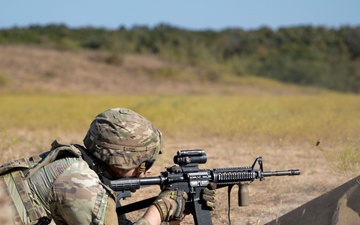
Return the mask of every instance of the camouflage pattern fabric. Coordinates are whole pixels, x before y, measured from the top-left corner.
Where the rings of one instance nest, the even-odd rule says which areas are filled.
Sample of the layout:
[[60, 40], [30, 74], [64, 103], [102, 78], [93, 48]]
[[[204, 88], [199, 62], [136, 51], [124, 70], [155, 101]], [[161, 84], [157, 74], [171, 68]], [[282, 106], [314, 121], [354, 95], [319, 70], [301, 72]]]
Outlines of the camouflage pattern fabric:
[[[16, 214], [13, 220], [13, 224], [35, 224], [40, 217], [46, 216], [54, 220], [55, 224], [104, 224], [108, 199], [111, 194], [107, 190], [100, 181], [98, 176], [78, 154], [70, 145], [53, 145], [53, 149], [49, 153], [43, 154], [44, 158], [23, 173], [22, 169], [26, 167], [24, 163], [20, 168], [15, 168], [13, 163], [5, 163], [13, 169], [8, 171], [5, 166], [1, 167], [6, 173], [0, 176], [0, 182], [1, 190], [11, 197], [10, 201]], [[32, 174], [27, 180], [25, 174]], [[21, 162], [27, 162], [30, 160], [17, 160]]]
[[72, 164], [54, 181], [50, 201], [50, 209], [51, 215], [57, 225], [66, 224], [104, 224], [106, 208], [109, 195], [101, 183], [96, 173], [89, 168], [87, 163], [81, 159]]
[[109, 165], [124, 169], [133, 169], [137, 167], [142, 163], [146, 161], [155, 161], [156, 158], [161, 151], [162, 143], [162, 133], [154, 127], [147, 119], [129, 109], [121, 108], [113, 108], [115, 109], [110, 109], [96, 116], [89, 129], [84, 141], [86, 148], [97, 158]]
[[[14, 211], [8, 203], [12, 201], [9, 198], [9, 193], [6, 193], [5, 191], [6, 189], [1, 186], [1, 184], [0, 185], [0, 224], [3, 225], [10, 225], [14, 223], [12, 222], [15, 215]], [[0, 182], [1, 183], [1, 180]]]
[[[36, 224], [38, 218], [46, 216], [59, 225], [66, 224], [106, 224], [116, 224], [118, 221], [106, 220], [117, 216], [115, 210], [109, 210], [109, 199], [113, 199], [113, 192], [103, 185], [95, 171], [90, 168], [88, 163], [82, 159], [82, 152], [74, 146], [58, 144], [55, 140], [50, 151], [33, 158], [16, 160], [0, 166], [0, 185], [3, 192], [10, 193], [12, 203], [17, 214], [15, 224]], [[100, 114], [94, 119], [84, 140], [84, 144], [92, 155], [106, 164], [125, 169], [133, 169], [147, 162], [153, 163], [162, 150], [162, 134], [150, 122], [140, 115], [128, 109], [120, 108], [114, 108]], [[141, 219], [136, 223], [143, 224], [145, 220]]]
[[17, 224], [34, 224], [38, 222], [38, 218], [45, 217], [46, 213], [44, 209], [38, 202], [36, 197], [31, 191], [28, 183], [24, 177], [25, 177], [23, 172], [30, 168], [41, 160], [41, 158], [37, 156], [34, 157], [26, 158], [11, 161], [4, 164], [0, 166], [0, 191], [2, 196], [6, 196], [4, 200], [4, 204], [7, 203], [7, 206], [0, 211], [9, 211], [9, 213], [11, 220], [6, 223], [13, 222]]
[[[37, 223], [40, 217], [46, 216], [52, 220], [51, 224], [64, 225], [86, 224], [113, 225], [117, 224], [128, 225], [132, 224], [139, 225], [149, 225], [148, 221], [142, 218], [134, 223], [126, 219], [126, 216], [117, 218], [114, 195], [109, 188], [103, 185], [95, 171], [89, 168], [88, 163], [81, 158], [78, 150], [74, 146], [64, 145], [54, 142], [52, 146], [52, 150], [37, 157], [32, 157], [28, 159], [15, 160], [10, 163], [4, 163], [12, 169], [9, 169], [5, 166], [0, 166], [5, 173], [0, 176], [0, 195], [7, 196], [6, 201], [11, 203], [10, 207], [3, 208], [0, 210], [8, 210], [13, 213], [6, 221], [6, 225], [15, 224], [33, 225]], [[29, 200], [21, 200], [24, 199], [31, 199], [31, 205]], [[21, 167], [15, 167], [18, 163]], [[23, 186], [18, 186], [21, 182]], [[18, 190], [23, 190], [19, 194]], [[164, 225], [168, 223], [163, 222]]]

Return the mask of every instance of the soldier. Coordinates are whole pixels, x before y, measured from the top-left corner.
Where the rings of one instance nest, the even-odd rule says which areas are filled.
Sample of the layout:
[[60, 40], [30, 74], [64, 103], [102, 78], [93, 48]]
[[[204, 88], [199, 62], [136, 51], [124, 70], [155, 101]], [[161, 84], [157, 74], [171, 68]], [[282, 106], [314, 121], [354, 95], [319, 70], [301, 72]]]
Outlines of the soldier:
[[[126, 177], [143, 177], [149, 172], [158, 155], [162, 153], [162, 134], [146, 119], [140, 115], [128, 109], [122, 108], [115, 108], [107, 110], [95, 117], [84, 139], [84, 147], [80, 145], [62, 145], [54, 140], [51, 150], [38, 156], [11, 161], [0, 166], [0, 190], [8, 196], [14, 212], [14, 224], [46, 224], [55, 223], [59, 225], [64, 224], [132, 224], [123, 216], [116, 216], [116, 194], [108, 187], [102, 183], [102, 177], [109, 179], [118, 179]], [[154, 225], [162, 222], [179, 221], [184, 217], [185, 202], [188, 197], [184, 191], [163, 191], [140, 219], [134, 224], [141, 225]], [[208, 206], [213, 207], [215, 199], [215, 191], [207, 190], [203, 198]]]

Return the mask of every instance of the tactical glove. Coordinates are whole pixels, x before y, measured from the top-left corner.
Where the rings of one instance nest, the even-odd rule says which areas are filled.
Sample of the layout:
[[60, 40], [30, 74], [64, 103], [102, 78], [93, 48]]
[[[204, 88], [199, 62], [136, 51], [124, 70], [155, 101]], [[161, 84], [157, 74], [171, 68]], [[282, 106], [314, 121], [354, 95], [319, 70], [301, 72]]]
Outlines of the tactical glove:
[[166, 190], [162, 192], [161, 192], [154, 202], [153, 204], [158, 210], [160, 214], [162, 222], [163, 221], [165, 221], [169, 222], [173, 220], [182, 220], [183, 218], [183, 212], [185, 208], [185, 204], [188, 197], [187, 195], [184, 191], [180, 190], [176, 190], [170, 191], [171, 190]]
[[211, 211], [215, 209], [216, 195], [216, 190], [215, 192], [216, 186], [216, 184], [214, 183], [210, 183], [207, 187], [203, 189], [202, 194], [202, 201], [203, 199], [206, 203], [206, 205]]

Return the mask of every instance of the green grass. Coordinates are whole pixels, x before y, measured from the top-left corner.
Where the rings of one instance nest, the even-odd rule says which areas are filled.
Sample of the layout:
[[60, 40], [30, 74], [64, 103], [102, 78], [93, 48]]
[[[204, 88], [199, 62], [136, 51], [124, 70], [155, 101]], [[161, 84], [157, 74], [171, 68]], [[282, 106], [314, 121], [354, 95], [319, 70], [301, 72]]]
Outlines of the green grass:
[[0, 99], [1, 116], [0, 121], [0, 139], [4, 140], [10, 137], [17, 140], [13, 130], [23, 130], [27, 132], [48, 131], [85, 133], [93, 118], [99, 113], [109, 108], [118, 107], [130, 108], [146, 117], [167, 136], [176, 136], [190, 141], [196, 139], [201, 140], [205, 138], [227, 140], [231, 142], [238, 142], [260, 144], [307, 144], [315, 146], [316, 140], [322, 139], [321, 149], [325, 157], [336, 171], [343, 172], [350, 171], [354, 165], [360, 166], [359, 142], [360, 122], [360, 96], [337, 94], [328, 94], [301, 96], [271, 96], [265, 97], [251, 96], [123, 96], [54, 94], [50, 95], [27, 94], [1, 94]]
[[10, 78], [7, 74], [3, 73], [0, 73], [0, 87], [4, 87], [10, 83], [11, 83], [11, 79]]
[[96, 115], [106, 109], [114, 107], [127, 107], [142, 114], [155, 124], [159, 128], [165, 132], [178, 134], [185, 133], [189, 136], [196, 135], [204, 136], [211, 135], [228, 138], [270, 139], [282, 139], [292, 141], [315, 141], [319, 138], [324, 139], [346, 137], [357, 135], [360, 128], [360, 100], [360, 96], [333, 94], [305, 96], [260, 97], [242, 96], [138, 96], [60, 95], [5, 95], [0, 95], [0, 106], [2, 114], [0, 121], [0, 127], [4, 130], [11, 128], [17, 128], [34, 130], [43, 129], [58, 129], [66, 131], [84, 129]]
[[328, 143], [324, 145], [319, 145], [318, 148], [323, 154], [327, 161], [331, 163], [330, 164], [332, 170], [341, 174], [345, 174], [360, 170], [360, 137], [358, 136], [356, 137], [349, 137], [342, 141], [335, 140]]

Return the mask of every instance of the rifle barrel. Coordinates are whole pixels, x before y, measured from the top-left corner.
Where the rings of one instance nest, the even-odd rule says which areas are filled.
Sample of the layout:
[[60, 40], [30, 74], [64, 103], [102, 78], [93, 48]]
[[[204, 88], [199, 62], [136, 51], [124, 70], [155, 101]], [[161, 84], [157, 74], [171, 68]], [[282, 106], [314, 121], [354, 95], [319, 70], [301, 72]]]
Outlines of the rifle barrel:
[[300, 170], [296, 169], [295, 170], [291, 170], [275, 171], [270, 171], [264, 172], [261, 174], [265, 177], [276, 176], [287, 176], [300, 175]]

